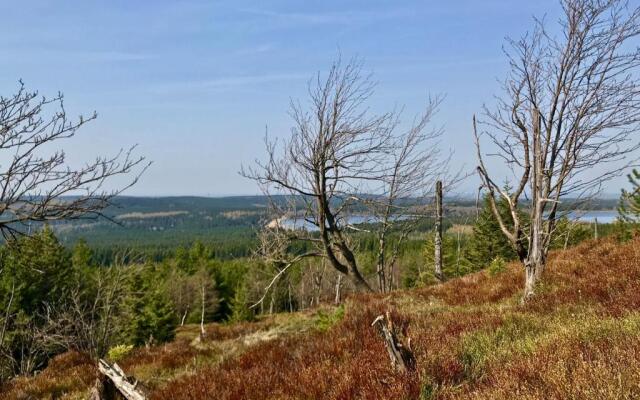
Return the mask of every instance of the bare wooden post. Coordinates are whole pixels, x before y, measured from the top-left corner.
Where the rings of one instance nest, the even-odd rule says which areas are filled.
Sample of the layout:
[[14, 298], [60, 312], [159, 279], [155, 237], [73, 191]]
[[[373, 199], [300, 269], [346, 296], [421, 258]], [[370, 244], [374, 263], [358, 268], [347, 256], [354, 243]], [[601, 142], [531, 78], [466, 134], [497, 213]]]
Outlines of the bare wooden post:
[[387, 310], [386, 317], [386, 325], [385, 322], [385, 316], [381, 315], [376, 318], [372, 323], [371, 326], [377, 326], [380, 334], [383, 338], [394, 370], [401, 372], [407, 372], [415, 370], [416, 365], [416, 361], [410, 346], [411, 341], [409, 339], [406, 345], [399, 340], [394, 324], [390, 317], [390, 314]]
[[443, 234], [442, 219], [443, 214], [442, 197], [442, 181], [436, 181], [436, 208], [435, 231], [435, 243], [434, 266], [436, 278], [442, 281], [444, 278], [442, 270], [443, 266], [442, 255], [442, 238]]
[[597, 239], [599, 238], [598, 231], [598, 221], [596, 217], [594, 220], [594, 238]]

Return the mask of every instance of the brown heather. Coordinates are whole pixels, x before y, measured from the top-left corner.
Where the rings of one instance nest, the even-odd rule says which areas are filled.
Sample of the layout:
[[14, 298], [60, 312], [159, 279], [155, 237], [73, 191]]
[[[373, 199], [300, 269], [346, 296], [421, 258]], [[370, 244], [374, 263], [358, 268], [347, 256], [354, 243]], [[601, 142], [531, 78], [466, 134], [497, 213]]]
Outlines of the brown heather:
[[[436, 286], [388, 295], [358, 295], [348, 300], [343, 314], [326, 307], [321, 310], [270, 317], [255, 323], [209, 326], [206, 340], [202, 343], [193, 340], [197, 335], [196, 327], [184, 327], [176, 340], [168, 345], [134, 351], [121, 365], [147, 384], [154, 400], [185, 399], [621, 399], [640, 398], [640, 238], [622, 245], [606, 240], [588, 242], [569, 250], [552, 254], [537, 296], [526, 306], [519, 305], [523, 275], [517, 263], [496, 274], [482, 272]], [[20, 378], [5, 386], [0, 397], [10, 399], [76, 397], [92, 383], [95, 371], [87, 359], [75, 352], [57, 357], [43, 373], [33, 378]], [[406, 375], [393, 373], [382, 343], [370, 326], [372, 320], [387, 309], [411, 339], [418, 363], [418, 372]], [[321, 328], [328, 312], [340, 315], [329, 328]]]

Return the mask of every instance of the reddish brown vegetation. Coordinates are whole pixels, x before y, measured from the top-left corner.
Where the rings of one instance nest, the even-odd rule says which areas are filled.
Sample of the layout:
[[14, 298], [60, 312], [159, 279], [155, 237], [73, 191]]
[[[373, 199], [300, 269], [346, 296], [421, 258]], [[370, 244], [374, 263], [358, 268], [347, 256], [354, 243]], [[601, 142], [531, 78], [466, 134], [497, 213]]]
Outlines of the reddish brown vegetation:
[[0, 398], [5, 400], [32, 399], [54, 399], [58, 398], [62, 395], [85, 390], [93, 383], [97, 375], [97, 367], [94, 361], [87, 356], [76, 352], [69, 352], [58, 356], [51, 360], [47, 369], [40, 374], [32, 378], [19, 378], [4, 386], [0, 392]]
[[[210, 364], [175, 378], [168, 384], [156, 385], [151, 397], [157, 400], [180, 399], [413, 399], [417, 398], [450, 399], [458, 398], [507, 399], [518, 393], [526, 399], [571, 398], [632, 398], [640, 396], [640, 314], [635, 313], [640, 303], [640, 238], [623, 245], [610, 241], [589, 242], [567, 251], [552, 254], [538, 296], [526, 306], [519, 305], [522, 277], [521, 268], [515, 264], [495, 276], [483, 272], [437, 286], [385, 296], [367, 295], [353, 297], [349, 302], [343, 319], [327, 331], [311, 331], [296, 335], [286, 335], [254, 345], [216, 364]], [[418, 372], [406, 375], [394, 373], [381, 340], [370, 325], [374, 318], [388, 309], [393, 310], [393, 320], [400, 326], [405, 327], [417, 359]], [[196, 347], [184, 336], [175, 342], [158, 348], [137, 350], [122, 363], [127, 371], [142, 365], [153, 364], [155, 368], [178, 368], [209, 351], [207, 346]], [[22, 379], [5, 388], [10, 398], [19, 398], [27, 386], [41, 388], [29, 393], [42, 393], [62, 374], [79, 376], [71, 388], [91, 383], [93, 369], [87, 361], [63, 364], [65, 358], [79, 355], [57, 358], [43, 374], [30, 380]], [[275, 321], [208, 327], [207, 342], [231, 340], [277, 325]]]
[[[467, 366], [461, 354], [461, 339], [466, 334], [480, 331], [490, 332], [501, 326], [512, 312], [527, 315], [550, 314], [566, 304], [576, 307], [583, 305], [603, 315], [621, 315], [636, 308], [640, 301], [638, 280], [640, 273], [638, 241], [621, 246], [609, 241], [587, 243], [565, 252], [552, 255], [540, 294], [532, 304], [523, 307], [518, 305], [522, 275], [520, 267], [514, 264], [505, 272], [492, 276], [484, 272], [415, 292], [401, 293], [387, 300], [379, 296], [358, 296], [347, 310], [346, 318], [329, 332], [278, 340], [257, 346], [241, 356], [194, 376], [186, 377], [154, 394], [154, 399], [202, 399], [214, 396], [221, 399], [305, 398], [347, 399], [352, 398], [395, 399], [418, 398], [431, 392], [434, 398], [463, 398], [474, 394], [486, 398], [509, 398], [515, 390], [527, 390], [533, 398], [559, 398], [569, 390], [581, 391], [570, 386], [558, 387], [550, 375], [556, 372], [562, 363], [577, 354], [585, 354], [576, 363], [576, 373], [588, 374], [606, 353], [607, 348], [640, 348], [639, 341], [628, 339], [626, 344], [590, 343], [586, 348], [581, 341], [564, 341], [544, 346], [528, 357], [516, 358], [505, 367], [487, 365], [482, 380], [477, 381], [469, 376]], [[381, 342], [369, 325], [376, 315], [389, 307], [395, 308], [394, 319], [408, 321], [408, 329], [418, 361], [419, 371], [415, 376], [404, 376], [393, 373]], [[636, 351], [625, 356], [621, 355], [608, 363], [629, 364], [635, 359]], [[508, 308], [490, 307], [492, 303], [505, 303]], [[615, 372], [615, 368], [605, 369], [605, 374]], [[425, 301], [435, 303], [431, 308]], [[406, 296], [412, 296], [406, 305]], [[447, 304], [439, 308], [438, 302]]]

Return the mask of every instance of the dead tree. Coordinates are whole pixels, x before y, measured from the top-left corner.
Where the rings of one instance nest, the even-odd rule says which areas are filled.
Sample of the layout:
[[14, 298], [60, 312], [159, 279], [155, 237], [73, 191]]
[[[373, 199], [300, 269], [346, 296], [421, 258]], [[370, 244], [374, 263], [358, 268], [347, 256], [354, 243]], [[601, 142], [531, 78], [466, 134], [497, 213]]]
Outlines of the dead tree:
[[342, 275], [337, 275], [337, 277], [335, 287], [335, 288], [334, 304], [339, 306], [342, 301], [342, 285], [343, 287], [342, 279]]
[[443, 270], [442, 245], [443, 233], [442, 219], [443, 217], [442, 181], [437, 181], [435, 193], [436, 202], [435, 234], [434, 247], [434, 272], [437, 279], [442, 281], [444, 279]]
[[140, 387], [139, 389], [138, 381], [134, 380], [127, 376], [123, 370], [115, 363], [112, 366], [103, 360], [99, 360], [98, 365], [99, 372], [103, 375], [102, 379], [97, 379], [95, 385], [92, 389], [90, 396], [90, 400], [112, 400], [116, 398], [115, 394], [118, 393], [128, 400], [145, 400], [148, 398]]
[[[83, 125], [97, 117], [95, 113], [88, 118], [80, 117], [74, 121], [69, 118], [63, 104], [63, 96], [59, 94], [52, 98], [40, 98], [37, 92], [28, 92], [21, 81], [17, 93], [7, 97], [0, 96], [0, 155], [4, 153], [0, 181], [0, 232], [7, 238], [28, 234], [31, 223], [94, 217], [101, 216], [104, 209], [111, 204], [113, 198], [134, 184], [147, 166], [143, 157], [133, 157], [134, 147], [110, 157], [100, 157], [77, 168], [68, 166], [64, 150], [51, 151], [51, 147], [63, 140], [72, 138]], [[120, 189], [108, 190], [104, 187], [114, 176], [132, 174], [133, 178]]]
[[386, 318], [383, 314], [379, 316], [372, 322], [371, 326], [376, 327], [383, 339], [393, 367], [395, 371], [403, 372], [404, 373], [414, 371], [416, 366], [416, 361], [411, 348], [411, 341], [409, 338], [406, 344], [402, 342], [399, 338], [398, 332], [396, 327], [392, 320], [389, 312], [386, 312]]
[[[640, 120], [640, 81], [638, 77], [640, 50], [629, 42], [640, 34], [640, 8], [630, 8], [625, 0], [561, 0], [563, 15], [560, 21], [560, 34], [556, 36], [549, 32], [544, 21], [536, 20], [534, 31], [519, 40], [509, 40], [507, 53], [511, 69], [503, 87], [504, 93], [494, 110], [485, 109], [484, 129], [480, 133], [474, 117], [474, 128], [479, 164], [477, 169], [484, 188], [489, 191], [490, 205], [503, 233], [510, 241], [524, 266], [526, 274], [523, 301], [533, 295], [536, 283], [544, 270], [551, 240], [560, 215], [559, 204], [565, 196], [587, 199], [595, 194], [606, 180], [620, 174], [636, 161], [630, 158], [638, 148], [637, 131]], [[495, 183], [497, 179], [488, 169], [481, 151], [481, 136], [486, 136], [493, 145], [492, 152], [517, 176], [518, 184], [510, 194]], [[509, 205], [513, 223], [502, 218], [496, 205], [495, 194], [503, 197]], [[524, 224], [519, 214], [522, 197], [527, 197], [530, 223]]]
[[39, 325], [31, 328], [34, 349], [51, 349], [68, 351], [77, 350], [96, 358], [103, 357], [113, 345], [121, 330], [117, 322], [126, 312], [122, 300], [127, 294], [127, 283], [131, 276], [131, 270], [124, 261], [128, 255], [117, 257], [114, 263], [108, 269], [96, 270], [91, 270], [73, 277], [74, 282], [67, 296], [58, 302], [43, 304], [45, 310], [37, 316], [42, 321]]
[[[438, 145], [438, 141], [444, 131], [440, 128], [426, 130], [442, 101], [442, 96], [429, 100], [424, 113], [419, 117], [407, 132], [396, 137], [389, 151], [388, 163], [389, 175], [383, 179], [378, 195], [363, 201], [368, 207], [368, 211], [374, 216], [376, 224], [373, 230], [378, 240], [377, 266], [378, 286], [380, 293], [394, 290], [394, 269], [401, 245], [420, 222], [424, 220], [430, 213], [429, 203], [432, 198], [429, 194], [435, 180], [448, 174], [449, 157], [443, 157]], [[451, 177], [452, 182], [458, 177]]]
[[[267, 162], [257, 162], [255, 167], [241, 170], [243, 175], [258, 182], [264, 193], [272, 198], [273, 221], [264, 228], [281, 235], [288, 244], [305, 242], [310, 251], [302, 255], [279, 254], [278, 258], [324, 257], [330, 266], [350, 280], [358, 290], [373, 291], [361, 271], [356, 255], [356, 246], [352, 238], [353, 227], [348, 219], [366, 203], [362, 198], [363, 193], [376, 195], [383, 182], [388, 181], [394, 172], [391, 160], [399, 140], [393, 133], [398, 124], [398, 115], [395, 111], [372, 116], [365, 105], [373, 93], [374, 84], [368, 76], [363, 75], [361, 63], [356, 60], [344, 64], [338, 59], [324, 79], [319, 75], [309, 86], [310, 104], [308, 110], [298, 102], [292, 102], [291, 109], [294, 125], [290, 137], [282, 143], [266, 141]], [[412, 152], [405, 162], [410, 164], [417, 155]], [[284, 266], [293, 265], [287, 260], [281, 260]], [[421, 132], [415, 134], [414, 143], [419, 140]], [[286, 197], [274, 198], [272, 194], [284, 194]], [[287, 218], [292, 226], [285, 226]], [[411, 143], [406, 149], [413, 149]]]

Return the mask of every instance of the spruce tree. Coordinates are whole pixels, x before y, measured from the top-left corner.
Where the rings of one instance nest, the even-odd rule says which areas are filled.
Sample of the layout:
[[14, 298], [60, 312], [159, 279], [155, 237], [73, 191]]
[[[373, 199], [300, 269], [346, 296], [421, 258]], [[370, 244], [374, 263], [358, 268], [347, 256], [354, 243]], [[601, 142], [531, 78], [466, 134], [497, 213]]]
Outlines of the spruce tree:
[[640, 171], [635, 169], [627, 176], [631, 185], [631, 190], [629, 191], [623, 189], [622, 192], [618, 209], [621, 220], [628, 223], [635, 224], [633, 225], [640, 223]]
[[178, 320], [173, 306], [165, 289], [159, 280], [157, 270], [150, 266], [146, 266], [133, 277], [132, 288], [133, 296], [129, 303], [130, 325], [128, 331], [128, 335], [131, 343], [138, 346], [170, 341], [174, 338]]
[[[508, 261], [516, 259], [516, 254], [512, 246], [502, 232], [490, 206], [489, 193], [483, 198], [483, 206], [473, 227], [473, 231], [469, 246], [469, 260], [479, 269], [484, 268], [497, 258], [501, 258]], [[499, 198], [496, 202], [500, 214], [507, 224], [512, 223], [512, 219], [507, 202], [503, 198]]]

